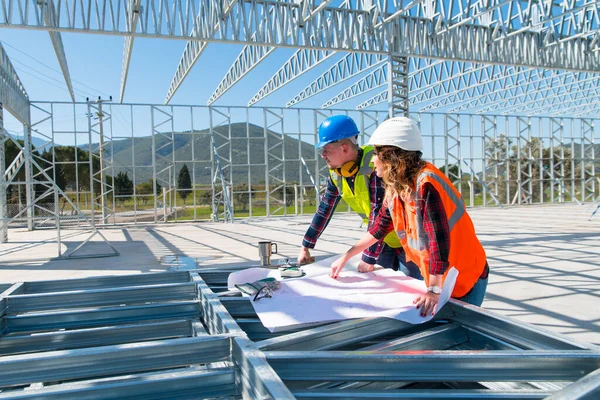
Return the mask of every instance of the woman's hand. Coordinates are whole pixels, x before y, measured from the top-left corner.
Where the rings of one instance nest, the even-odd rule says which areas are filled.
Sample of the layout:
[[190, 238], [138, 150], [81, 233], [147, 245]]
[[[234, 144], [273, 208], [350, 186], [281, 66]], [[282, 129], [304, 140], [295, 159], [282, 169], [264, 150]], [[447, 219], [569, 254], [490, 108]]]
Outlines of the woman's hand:
[[339, 275], [339, 274], [342, 270], [347, 262], [347, 258], [344, 256], [342, 256], [334, 262], [332, 263], [331, 268], [330, 275], [333, 279], [337, 279]]
[[365, 262], [361, 260], [358, 265], [358, 272], [362, 273], [371, 272], [374, 270], [374, 264], [370, 264]]
[[440, 298], [440, 295], [432, 292], [428, 292], [416, 298], [413, 302], [416, 306], [417, 309], [421, 309], [420, 315], [424, 317], [430, 313], [433, 316], [437, 310], [437, 306]]

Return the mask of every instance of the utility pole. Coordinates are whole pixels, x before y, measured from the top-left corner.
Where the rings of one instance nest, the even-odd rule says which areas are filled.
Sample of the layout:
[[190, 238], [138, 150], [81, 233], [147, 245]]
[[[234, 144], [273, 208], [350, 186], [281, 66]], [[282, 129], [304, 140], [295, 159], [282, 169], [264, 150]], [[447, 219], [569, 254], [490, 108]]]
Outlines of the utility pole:
[[[102, 223], [107, 224], [107, 204], [105, 182], [104, 157], [104, 136], [103, 119], [105, 115], [103, 112], [103, 102], [112, 102], [112, 96], [110, 96], [108, 100], [103, 100], [99, 96], [97, 100], [93, 101], [88, 100], [88, 106], [91, 112], [90, 102], [91, 103], [97, 104], [97, 111], [94, 113], [98, 120], [99, 148], [98, 152], [100, 175], [99, 179], [100, 183], [100, 203], [102, 215]], [[93, 194], [93, 180], [92, 178], [91, 189]], [[92, 153], [90, 150], [90, 163], [92, 159]], [[93, 195], [92, 197], [92, 211], [94, 200]], [[91, 163], [90, 168], [93, 168], [93, 163]], [[90, 129], [90, 135], [91, 133], [91, 127]], [[91, 140], [90, 145], [91, 147]]]

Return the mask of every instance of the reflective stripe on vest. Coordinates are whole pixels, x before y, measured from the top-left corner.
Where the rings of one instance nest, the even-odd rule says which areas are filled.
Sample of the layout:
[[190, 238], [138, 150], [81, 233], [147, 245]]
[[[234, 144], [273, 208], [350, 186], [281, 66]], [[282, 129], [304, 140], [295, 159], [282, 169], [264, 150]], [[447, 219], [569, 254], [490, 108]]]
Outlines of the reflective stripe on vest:
[[[429, 182], [438, 193], [448, 223], [449, 231], [449, 251], [447, 261], [450, 267], [455, 267], [459, 273], [452, 295], [453, 298], [460, 298], [469, 292], [480, 277], [486, 263], [486, 256], [485, 251], [476, 235], [472, 220], [466, 211], [461, 196], [448, 179], [432, 164], [428, 163], [419, 176], [415, 184], [418, 189], [415, 193], [413, 198], [404, 203], [400, 198], [395, 197], [390, 201], [396, 206], [391, 208], [391, 213], [394, 224], [394, 229], [397, 235], [407, 234], [401, 242], [406, 246], [406, 256], [408, 261], [413, 261], [418, 265], [426, 284], [429, 285], [430, 251], [428, 244], [428, 238], [422, 235], [424, 230], [422, 218], [417, 217], [423, 214], [423, 185]], [[444, 273], [444, 280], [450, 269]]]
[[410, 237], [407, 238], [408, 246], [419, 251], [426, 250], [428, 247], [427, 235], [423, 232], [421, 232], [423, 211], [419, 208], [422, 202], [420, 196], [422, 178], [427, 177], [433, 179], [439, 184], [451, 200], [455, 207], [453, 214], [448, 219], [449, 232], [451, 232], [456, 224], [465, 213], [465, 209], [464, 202], [457, 196], [452, 187], [445, 181], [435, 174], [430, 172], [425, 171], [418, 176], [417, 181], [417, 187], [416, 192], [418, 197], [416, 202], [417, 211], [418, 235], [418, 239]]

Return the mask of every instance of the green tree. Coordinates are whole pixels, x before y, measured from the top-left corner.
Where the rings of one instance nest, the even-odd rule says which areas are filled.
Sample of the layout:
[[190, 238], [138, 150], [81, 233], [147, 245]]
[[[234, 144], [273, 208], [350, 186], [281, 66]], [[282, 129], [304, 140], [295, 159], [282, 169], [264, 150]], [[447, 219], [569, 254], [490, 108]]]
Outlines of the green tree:
[[191, 177], [188, 168], [186, 164], [184, 164], [179, 172], [177, 182], [177, 187], [179, 194], [185, 203], [188, 196], [192, 191], [192, 186]]
[[133, 193], [133, 183], [128, 176], [128, 173], [119, 172], [114, 179], [114, 189], [117, 200], [120, 200], [124, 205], [124, 202], [130, 200]]
[[[142, 201], [145, 206], [148, 202], [149, 196], [154, 195], [154, 179], [150, 179], [137, 185], [136, 186], [136, 194], [143, 195]], [[156, 193], [158, 197], [161, 193], [162, 189], [161, 185], [157, 181], [156, 186]]]

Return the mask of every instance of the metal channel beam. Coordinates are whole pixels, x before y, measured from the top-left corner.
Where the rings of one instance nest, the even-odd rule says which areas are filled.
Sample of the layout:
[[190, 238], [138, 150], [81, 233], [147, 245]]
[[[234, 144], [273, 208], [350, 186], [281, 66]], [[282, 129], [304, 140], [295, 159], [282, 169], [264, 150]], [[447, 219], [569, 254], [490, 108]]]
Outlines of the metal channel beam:
[[11, 335], [4, 337], [0, 341], [0, 352], [4, 355], [79, 348], [112, 345], [134, 342], [194, 336], [195, 331], [192, 320], [174, 320], [162, 322], [87, 329], [63, 331], [32, 335]]
[[548, 332], [536, 327], [488, 312], [481, 308], [473, 307], [461, 302], [457, 301], [451, 299], [449, 303], [452, 314], [448, 317], [453, 321], [458, 322], [465, 326], [512, 344], [524, 349], [549, 350], [578, 350], [589, 349], [598, 350], [598, 347], [591, 345], [586, 345], [572, 341], [553, 332]]
[[362, 348], [361, 351], [389, 351], [412, 350], [446, 350], [468, 341], [467, 331], [458, 323], [450, 323], [419, 332], [389, 341], [384, 342]]
[[107, 381], [109, 382], [71, 383], [47, 386], [40, 388], [29, 388], [25, 391], [0, 393], [0, 399], [36, 399], [59, 400], [102, 399], [131, 398], [158, 399], [211, 398], [236, 396], [238, 392], [235, 382], [235, 372], [231, 369], [214, 370], [208, 371], [202, 367], [166, 371], [159, 373], [133, 375], [130, 379]]
[[[178, 7], [166, 7], [161, 0], [149, 0], [141, 11], [139, 27], [134, 33], [128, 23], [127, 2], [116, 0], [102, 0], [79, 3], [81, 7], [74, 7], [68, 2], [45, 2], [40, 7], [54, 7], [54, 14], [62, 16], [48, 25], [41, 15], [28, 6], [29, 0], [5, 0], [4, 8], [13, 12], [4, 13], [0, 19], [0, 25], [13, 28], [95, 33], [142, 37], [156, 37], [215, 42], [225, 42], [334, 51], [352, 51], [443, 59], [585, 71], [594, 71], [600, 68], [600, 58], [596, 56], [593, 39], [587, 38], [596, 32], [598, 3], [592, 1], [584, 6], [593, 10], [585, 16], [594, 26], [565, 23], [565, 16], [577, 14], [577, 6], [568, 3], [562, 10], [554, 10], [553, 5], [542, 10], [543, 14], [531, 12], [527, 16], [514, 1], [495, 11], [497, 16], [484, 19], [481, 9], [456, 7], [454, 1], [434, 0], [425, 7], [419, 7], [417, 16], [400, 15], [387, 19], [378, 27], [375, 8], [369, 11], [327, 7], [317, 10], [309, 20], [304, 20], [298, 4], [257, 0], [238, 2], [225, 20], [221, 21], [225, 4], [218, 0], [201, 1], [181, 0]], [[471, 17], [473, 13], [482, 14], [475, 22], [463, 23], [463, 19]], [[533, 6], [543, 8], [547, 2], [542, 2]], [[217, 24], [221, 28], [213, 32]], [[255, 21], [266, 21], [262, 25]], [[311, 43], [311, 38], [319, 38]]]
[[29, 98], [11, 62], [2, 45], [0, 43], [0, 102], [4, 108], [8, 111], [23, 124], [30, 125], [30, 103]]
[[175, 300], [191, 300], [196, 298], [195, 286], [191, 283], [171, 284], [138, 287], [130, 287], [110, 289], [93, 289], [81, 291], [38, 294], [13, 295], [8, 298], [9, 313], [15, 314], [34, 311], [47, 310], [69, 307], [70, 308], [112, 305]]
[[209, 334], [213, 335], [220, 334], [227, 334], [246, 335], [235, 320], [221, 303], [218, 298], [200, 277], [197, 273], [190, 274], [196, 286], [197, 296], [200, 300], [200, 304], [202, 311], [202, 317]]
[[28, 282], [24, 282], [24, 290], [23, 294], [38, 294], [43, 293], [71, 291], [75, 288], [79, 290], [110, 288], [115, 288], [131, 286], [138, 286], [182, 283], [191, 282], [190, 273], [185, 271], [168, 272], [148, 273], [134, 275], [120, 276], [95, 277], [89, 278]]
[[294, 399], [293, 395], [268, 363], [263, 353], [257, 350], [255, 346], [249, 339], [242, 337], [232, 338], [232, 357], [237, 373], [237, 380], [240, 384], [240, 390], [242, 398], [255, 399]]
[[417, 326], [390, 318], [378, 318], [374, 319], [364, 319], [344, 321], [315, 328], [303, 330], [297, 333], [292, 333], [271, 339], [262, 341], [257, 344], [259, 349], [264, 351], [283, 350], [303, 350], [308, 351], [325, 350], [329, 350], [342, 347], [349, 344], [358, 343], [370, 339], [388, 334], [422, 329], [422, 326]]
[[63, 329], [78, 329], [101, 326], [122, 324], [145, 321], [152, 321], [170, 319], [192, 319], [200, 317], [202, 311], [197, 300], [191, 301], [187, 300], [169, 304], [157, 304], [142, 306], [104, 308], [97, 310], [62, 311], [13, 316], [7, 316], [7, 326], [8, 332], [30, 332]]
[[452, 351], [435, 351], [419, 353], [403, 353], [399, 352], [371, 353], [364, 352], [352, 353], [343, 352], [267, 351], [265, 354], [270, 364], [284, 381], [357, 381], [408, 381], [431, 382], [448, 381], [452, 382], [503, 381], [517, 382], [544, 381], [574, 381], [600, 368], [600, 353], [585, 351], [502, 351]]
[[201, 337], [176, 339], [90, 348], [8, 356], [0, 357], [0, 387], [31, 384], [37, 382], [42, 382], [90, 378], [102, 376], [148, 371], [230, 360], [231, 339], [227, 337], [206, 336]]
[[543, 399], [552, 392], [544, 390], [525, 390], [497, 391], [477, 389], [466, 390], [454, 389], [407, 389], [403, 388], [402, 390], [380, 390], [358, 389], [338, 389], [324, 390], [320, 389], [298, 390], [293, 391], [294, 396], [298, 399], [325, 400], [334, 399], [359, 399], [364, 400], [387, 399], [441, 399], [464, 400], [497, 399]]
[[547, 400], [568, 400], [572, 399], [587, 400], [591, 400], [600, 398], [600, 369], [599, 369], [585, 376], [574, 383], [548, 397]]

